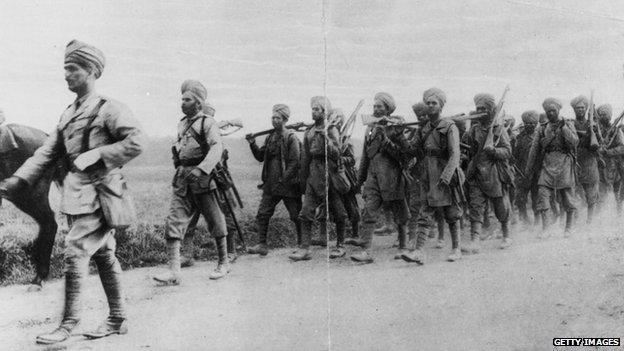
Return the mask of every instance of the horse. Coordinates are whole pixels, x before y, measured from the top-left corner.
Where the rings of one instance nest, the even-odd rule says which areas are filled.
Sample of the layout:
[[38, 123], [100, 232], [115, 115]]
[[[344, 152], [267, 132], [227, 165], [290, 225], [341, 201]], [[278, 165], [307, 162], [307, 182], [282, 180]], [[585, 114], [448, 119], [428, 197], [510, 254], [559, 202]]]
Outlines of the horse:
[[[51, 255], [58, 227], [54, 211], [51, 209], [48, 196], [52, 181], [62, 184], [64, 173], [62, 167], [56, 165], [49, 168], [37, 182], [28, 187], [11, 201], [16, 207], [35, 220], [38, 225], [39, 230], [30, 252], [31, 260], [35, 267], [36, 275], [31, 282], [30, 291], [36, 291], [41, 289], [43, 281], [49, 275]], [[38, 129], [17, 124], [0, 125], [0, 179], [9, 178], [44, 142], [49, 135]]]

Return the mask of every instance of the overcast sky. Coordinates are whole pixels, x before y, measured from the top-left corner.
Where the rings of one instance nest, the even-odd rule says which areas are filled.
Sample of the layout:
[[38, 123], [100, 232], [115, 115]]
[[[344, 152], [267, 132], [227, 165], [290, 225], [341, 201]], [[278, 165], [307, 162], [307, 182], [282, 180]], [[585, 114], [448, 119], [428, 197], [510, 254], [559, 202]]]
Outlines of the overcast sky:
[[247, 132], [268, 128], [270, 124], [271, 105], [286, 102], [292, 109], [291, 121], [310, 121], [309, 98], [326, 92], [334, 105], [350, 112], [360, 99], [365, 99], [364, 112], [370, 112], [373, 95], [380, 90], [390, 92], [398, 102], [397, 114], [413, 118], [410, 106], [421, 99], [425, 89], [435, 85], [447, 92], [446, 115], [473, 110], [472, 97], [477, 93], [487, 91], [499, 97], [507, 83], [510, 87], [506, 111], [518, 117], [526, 109], [540, 109], [544, 97], [555, 96], [564, 101], [563, 115], [572, 116], [568, 100], [579, 94], [588, 94], [595, 88], [596, 103], [613, 103], [615, 115], [624, 109], [624, 4], [620, 1], [540, 1], [536, 0], [430, 1], [383, 1], [369, 0], [285, 1], [281, 0], [243, 1], [166, 1], [144, 0], [110, 1], [58, 0], [7, 2], [0, 3], [0, 17], [3, 29], [0, 33], [0, 105], [10, 122], [28, 124], [48, 131], [53, 128], [63, 109], [74, 100], [63, 79], [63, 55], [66, 42], [75, 38], [95, 45], [104, 51], [108, 61], [97, 90], [129, 105], [148, 133], [153, 136], [173, 135], [181, 113], [179, 107], [180, 83], [187, 78], [199, 79], [207, 86], [210, 102], [216, 107], [217, 119], [243, 118]]

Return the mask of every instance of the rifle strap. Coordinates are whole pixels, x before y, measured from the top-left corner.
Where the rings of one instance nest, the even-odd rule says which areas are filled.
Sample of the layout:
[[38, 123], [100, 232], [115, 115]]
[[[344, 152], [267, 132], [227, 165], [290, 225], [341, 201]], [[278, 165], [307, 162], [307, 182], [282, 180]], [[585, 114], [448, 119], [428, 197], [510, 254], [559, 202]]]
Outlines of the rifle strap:
[[208, 118], [204, 115], [200, 117], [201, 119], [201, 128], [199, 133], [192, 127], [195, 123], [196, 120], [192, 120], [187, 126], [181, 135], [185, 135], [187, 131], [191, 133], [191, 135], [199, 145], [204, 156], [208, 153], [209, 147], [205, 137], [205, 119]]
[[[86, 125], [83, 131], [81, 146], [81, 154], [89, 150], [90, 137], [91, 131], [91, 126], [94, 121], [97, 117], [102, 106], [106, 103], [106, 99], [101, 99], [96, 106], [89, 117]], [[106, 128], [105, 129], [110, 136], [110, 131]]]

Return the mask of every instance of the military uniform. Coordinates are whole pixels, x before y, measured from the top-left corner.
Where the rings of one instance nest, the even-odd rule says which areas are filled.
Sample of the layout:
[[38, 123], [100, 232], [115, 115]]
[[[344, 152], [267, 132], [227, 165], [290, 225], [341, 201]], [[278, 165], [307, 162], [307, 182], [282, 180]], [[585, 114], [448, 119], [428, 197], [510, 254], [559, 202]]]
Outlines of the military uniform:
[[[598, 145], [590, 145], [590, 124], [588, 120], [577, 120], [574, 121], [575, 130], [584, 134], [579, 134], [579, 140], [577, 148], [576, 160], [578, 164], [577, 171], [577, 180], [579, 187], [583, 190], [588, 207], [588, 211], [598, 203], [599, 199], [599, 189], [600, 177], [598, 163]], [[601, 137], [595, 125], [594, 132], [599, 139]], [[588, 213], [588, 221], [590, 221], [590, 213]]]
[[[599, 168], [600, 174], [600, 194], [601, 200], [603, 203], [606, 199], [608, 192], [613, 191], [617, 202], [618, 196], [617, 190], [614, 185], [617, 178], [621, 178], [622, 174], [624, 174], [624, 166], [623, 162], [624, 150], [624, 134], [620, 128], [616, 128], [613, 132], [616, 135], [604, 135], [605, 143], [609, 143], [600, 152], [604, 160], [604, 166]], [[606, 125], [602, 129], [605, 134], [610, 126]]]
[[[350, 191], [345, 194], [340, 196], [348, 218], [351, 224], [351, 238], [358, 238], [359, 234], [360, 211], [356, 196], [359, 191], [358, 187], [354, 186]], [[354, 171], [356, 162], [355, 158], [353, 145], [349, 143], [344, 149], [344, 151], [341, 157], [343, 165], [346, 167], [348, 172], [352, 172], [353, 176], [357, 177], [355, 169]]]
[[470, 131], [464, 135], [464, 143], [470, 146], [469, 156], [470, 162], [466, 176], [468, 182], [469, 196], [469, 218], [471, 222], [471, 242], [476, 245], [479, 239], [485, 210], [489, 202], [495, 215], [501, 224], [504, 239], [509, 237], [509, 225], [510, 207], [508, 195], [513, 183], [513, 174], [508, 163], [512, 153], [510, 141], [505, 128], [497, 123], [492, 130], [494, 137], [494, 146], [491, 153], [484, 149], [485, 141], [489, 132], [489, 126], [478, 123], [471, 127]]
[[[110, 313], [107, 322], [119, 327], [125, 318], [125, 313], [120, 284], [121, 267], [115, 255], [116, 244], [113, 231], [103, 215], [96, 186], [123, 193], [127, 192], [125, 180], [121, 172], [121, 166], [140, 154], [143, 147], [140, 127], [130, 111], [124, 104], [93, 92], [78, 99], [66, 109], [62, 115], [59, 123], [40, 149], [16, 171], [15, 176], [25, 180], [29, 184], [35, 184], [41, 175], [60, 158], [66, 157], [73, 166], [63, 181], [61, 211], [67, 215], [70, 229], [65, 238], [65, 258], [66, 292], [64, 315], [60, 327], [53, 333], [39, 337], [37, 341], [41, 343], [51, 343], [61, 341], [58, 331], [69, 333], [79, 321], [80, 305], [79, 301], [81, 286], [87, 276], [90, 257], [95, 261], [109, 303]], [[84, 171], [80, 170], [72, 163], [87, 150], [98, 151], [99, 161]]]
[[[528, 218], [527, 209], [528, 195], [530, 194], [534, 217], [537, 218], [537, 197], [538, 191], [537, 180], [537, 176], [535, 175], [528, 176], [524, 174], [516, 174], [516, 205], [519, 210], [521, 219], [527, 222]], [[526, 130], [522, 130], [516, 138], [515, 146], [513, 149], [513, 158], [518, 169], [523, 171], [526, 167], [531, 146], [534, 136], [534, 130], [530, 132]]]
[[258, 161], [263, 162], [262, 176], [263, 186], [263, 192], [256, 218], [256, 222], [260, 245], [267, 245], [267, 235], [269, 222], [278, 203], [283, 201], [291, 220], [295, 224], [298, 244], [301, 240], [301, 228], [298, 216], [302, 206], [299, 179], [300, 155], [300, 142], [297, 137], [292, 131], [286, 129], [280, 132], [274, 131], [268, 135], [263, 146], [259, 147], [254, 143], [250, 144], [253, 155]]

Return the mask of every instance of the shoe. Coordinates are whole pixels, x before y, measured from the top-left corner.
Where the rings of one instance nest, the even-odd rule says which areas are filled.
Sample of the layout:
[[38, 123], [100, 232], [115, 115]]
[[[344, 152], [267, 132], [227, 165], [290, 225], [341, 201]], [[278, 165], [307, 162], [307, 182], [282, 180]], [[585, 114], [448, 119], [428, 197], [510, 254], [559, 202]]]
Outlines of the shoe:
[[346, 252], [344, 248], [339, 246], [336, 246], [330, 251], [329, 256], [330, 259], [333, 259], [342, 257], [346, 255]]
[[367, 264], [373, 263], [374, 262], [374, 258], [370, 255], [369, 256], [368, 252], [363, 250], [364, 251], [351, 255], [350, 258], [352, 261]]
[[264, 244], [258, 244], [248, 249], [248, 253], [253, 254], [258, 254], [262, 256], [266, 256], [268, 254], [268, 250], [266, 245]]
[[459, 260], [462, 258], [462, 254], [460, 249], [458, 247], [457, 249], [453, 249], [450, 255], [448, 256], [447, 261], [452, 262], [454, 262]]
[[124, 319], [118, 321], [110, 317], [95, 330], [90, 332], [83, 333], [83, 335], [89, 339], [95, 339], [104, 337], [115, 334], [122, 335], [128, 332], [126, 320]]
[[326, 239], [322, 238], [319, 238], [315, 239], [311, 239], [310, 243], [311, 245], [316, 246], [327, 247], [328, 244], [327, 243]]
[[510, 247], [512, 243], [512, 240], [509, 238], [503, 238], [500, 247], [500, 249], [505, 249]]
[[218, 264], [217, 268], [209, 275], [209, 279], [214, 280], [216, 280], [225, 277], [229, 272], [229, 265], [227, 264]]
[[48, 345], [57, 343], [62, 342], [68, 339], [71, 335], [71, 330], [62, 326], [49, 333], [43, 334], [36, 337], [36, 343], [39, 344]]
[[406, 249], [402, 249], [397, 252], [394, 257], [395, 260], [399, 260], [402, 259], [402, 255], [404, 254], [408, 254], [410, 252]]
[[238, 256], [236, 253], [228, 253], [228, 262], [231, 264], [235, 262], [237, 260]]
[[436, 244], [435, 247], [436, 249], [440, 249], [444, 248], [445, 244], [444, 240], [440, 239], [439, 239]]
[[180, 277], [169, 270], [168, 272], [163, 274], [154, 276], [153, 279], [159, 283], [163, 286], [172, 286], [179, 285], [180, 281]]
[[184, 268], [193, 266], [195, 262], [193, 258], [192, 257], [182, 256], [181, 259], [181, 267]]
[[424, 253], [421, 249], [416, 249], [404, 254], [403, 253], [401, 257], [404, 261], [409, 262], [413, 262], [423, 266], [424, 262]]
[[348, 245], [351, 245], [360, 247], [364, 247], [365, 243], [362, 239], [358, 238], [347, 238], [344, 243]]
[[471, 240], [465, 245], [461, 248], [461, 252], [468, 254], [478, 254], [480, 250], [480, 240], [478, 239], [475, 239]]
[[297, 261], [302, 261], [309, 260], [312, 258], [308, 249], [300, 249], [294, 253], [288, 256], [289, 258], [290, 259], [296, 262]]

